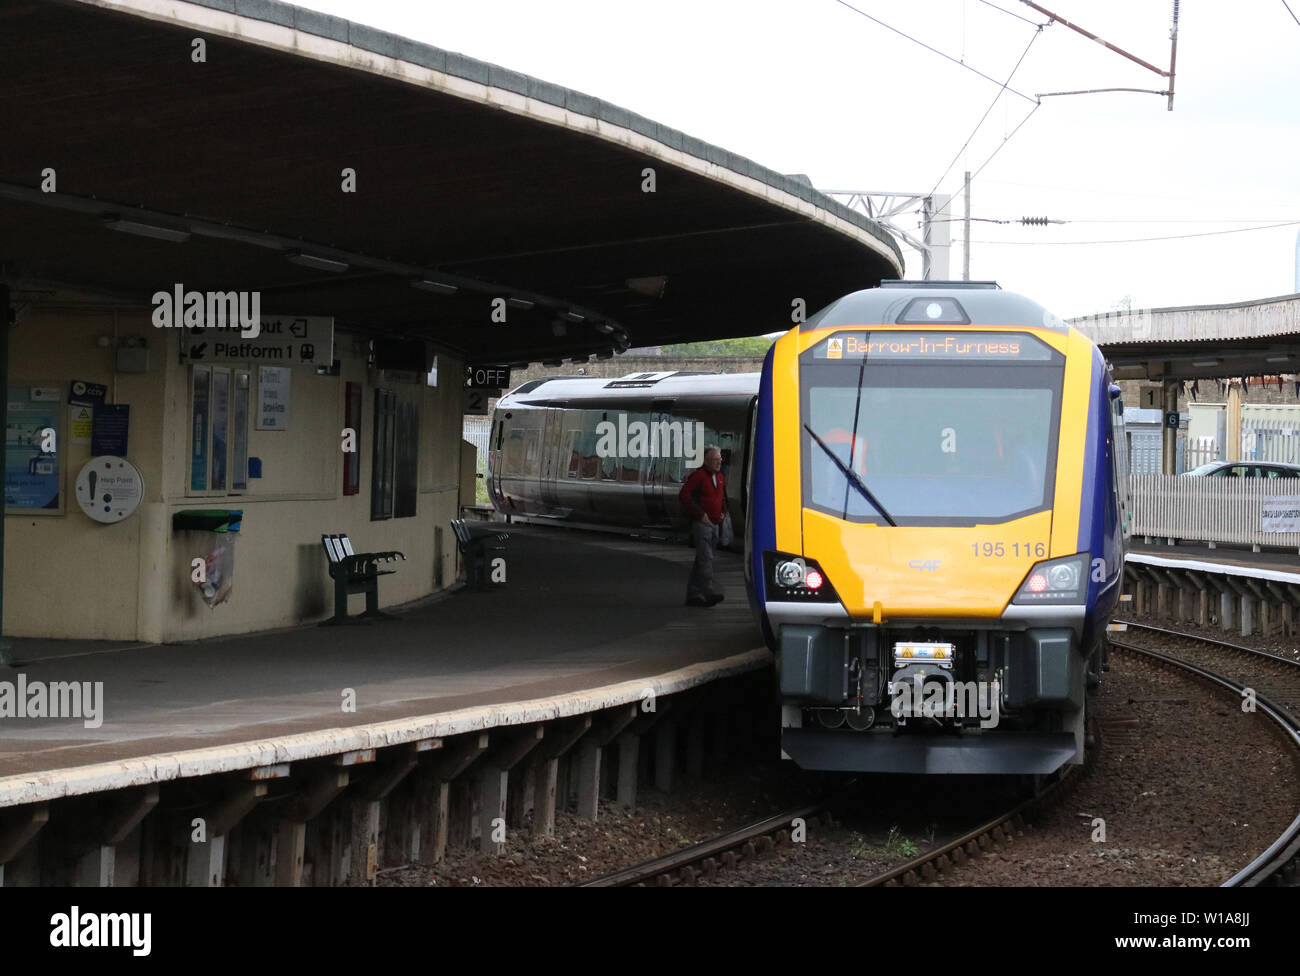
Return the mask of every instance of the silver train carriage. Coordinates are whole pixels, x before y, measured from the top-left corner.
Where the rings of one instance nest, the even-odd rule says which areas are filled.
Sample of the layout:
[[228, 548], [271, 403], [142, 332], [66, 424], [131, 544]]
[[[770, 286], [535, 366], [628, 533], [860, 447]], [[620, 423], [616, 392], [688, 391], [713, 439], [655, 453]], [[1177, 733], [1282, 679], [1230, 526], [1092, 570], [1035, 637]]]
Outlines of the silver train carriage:
[[701, 462], [707, 444], [720, 447], [731, 515], [738, 540], [743, 540], [745, 500], [744, 492], [759, 374], [658, 372], [630, 374], [619, 378], [563, 377], [529, 381], [500, 398], [494, 410], [489, 453], [488, 489], [495, 509], [505, 514], [601, 527], [640, 530], [670, 535], [685, 534], [687, 521], [678, 499], [681, 484]]

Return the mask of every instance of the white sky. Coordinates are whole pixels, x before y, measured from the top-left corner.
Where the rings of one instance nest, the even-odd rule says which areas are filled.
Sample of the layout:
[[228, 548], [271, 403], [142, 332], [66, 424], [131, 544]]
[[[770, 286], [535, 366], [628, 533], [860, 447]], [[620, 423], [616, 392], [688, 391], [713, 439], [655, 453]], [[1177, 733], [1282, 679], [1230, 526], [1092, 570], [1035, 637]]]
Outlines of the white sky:
[[[1185, 0], [1181, 5], [1174, 112], [1158, 95], [1119, 93], [1049, 98], [972, 183], [972, 216], [997, 219], [1042, 216], [1073, 221], [1044, 228], [972, 223], [971, 278], [996, 280], [1067, 317], [1108, 310], [1129, 295], [1135, 308], [1240, 301], [1295, 292], [1297, 226], [1147, 243], [1063, 244], [1187, 234], [1300, 220], [1300, 27], [1280, 0]], [[647, 4], [588, 0], [364, 0], [298, 0], [299, 5], [361, 22], [586, 92], [786, 173], [807, 173], [818, 188], [930, 192], [1000, 88], [874, 23], [835, 0], [662, 0]], [[855, 7], [1002, 81], [1008, 76], [1036, 29], [977, 0], [850, 0]], [[1057, 23], [1040, 32], [1010, 84], [1024, 94], [1106, 87], [1167, 88], [1166, 81]], [[1160, 67], [1168, 67], [1172, 0], [1045, 0], [1041, 5]], [[1006, 91], [938, 189], [959, 195], [963, 169], [977, 169], [1034, 105]], [[993, 1], [1040, 24], [1046, 19], [1016, 0]], [[907, 249], [907, 277], [921, 277], [920, 255]], [[950, 276], [961, 277], [961, 250], [952, 248]], [[919, 216], [907, 223], [919, 238]], [[952, 216], [964, 215], [959, 197]]]

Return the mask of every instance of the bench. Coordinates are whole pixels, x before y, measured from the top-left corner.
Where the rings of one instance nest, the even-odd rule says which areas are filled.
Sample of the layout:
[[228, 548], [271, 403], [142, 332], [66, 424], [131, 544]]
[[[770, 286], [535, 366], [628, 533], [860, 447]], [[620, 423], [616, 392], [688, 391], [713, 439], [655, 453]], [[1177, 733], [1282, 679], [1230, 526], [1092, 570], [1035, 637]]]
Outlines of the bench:
[[459, 549], [465, 560], [468, 585], [476, 587], [483, 587], [489, 585], [492, 560], [496, 557], [505, 554], [509, 533], [486, 533], [477, 535], [471, 534], [465, 519], [452, 519], [451, 524]]
[[[394, 619], [392, 615], [380, 612], [378, 608], [377, 581], [379, 576], [394, 573], [395, 569], [378, 569], [379, 561], [390, 562], [400, 558], [405, 562], [405, 556], [401, 552], [355, 553], [347, 534], [325, 534], [321, 538], [329, 563], [329, 573], [334, 582], [334, 617], [322, 622], [322, 626], [356, 623], [364, 619]], [[348, 616], [348, 595], [362, 592], [366, 593], [366, 611], [355, 618]]]

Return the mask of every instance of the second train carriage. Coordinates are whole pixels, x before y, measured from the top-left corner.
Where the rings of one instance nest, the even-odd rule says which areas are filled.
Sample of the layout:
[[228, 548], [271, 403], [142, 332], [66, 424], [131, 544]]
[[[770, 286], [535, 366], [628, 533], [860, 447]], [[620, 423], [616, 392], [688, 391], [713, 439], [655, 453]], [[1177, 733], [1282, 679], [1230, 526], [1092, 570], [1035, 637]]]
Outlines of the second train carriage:
[[759, 375], [680, 372], [640, 372], [619, 378], [561, 377], [530, 381], [510, 391], [497, 402], [493, 415], [489, 453], [489, 492], [496, 510], [509, 515], [670, 534], [685, 533], [686, 521], [677, 498], [682, 482], [701, 463], [704, 446], [715, 445], [721, 449], [728, 490], [728, 504], [738, 540], [743, 538], [745, 478]]

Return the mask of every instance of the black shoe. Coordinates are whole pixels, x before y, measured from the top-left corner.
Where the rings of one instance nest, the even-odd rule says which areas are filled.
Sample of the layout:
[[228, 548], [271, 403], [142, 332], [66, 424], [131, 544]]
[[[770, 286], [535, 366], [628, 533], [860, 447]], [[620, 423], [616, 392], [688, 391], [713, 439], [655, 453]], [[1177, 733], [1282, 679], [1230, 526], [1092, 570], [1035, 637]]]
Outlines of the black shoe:
[[706, 605], [711, 606], [715, 605], [723, 601], [725, 598], [723, 594], [713, 593], [707, 599], [708, 601]]
[[686, 606], [706, 607], [714, 605], [709, 598], [694, 596], [688, 596], [685, 601]]

